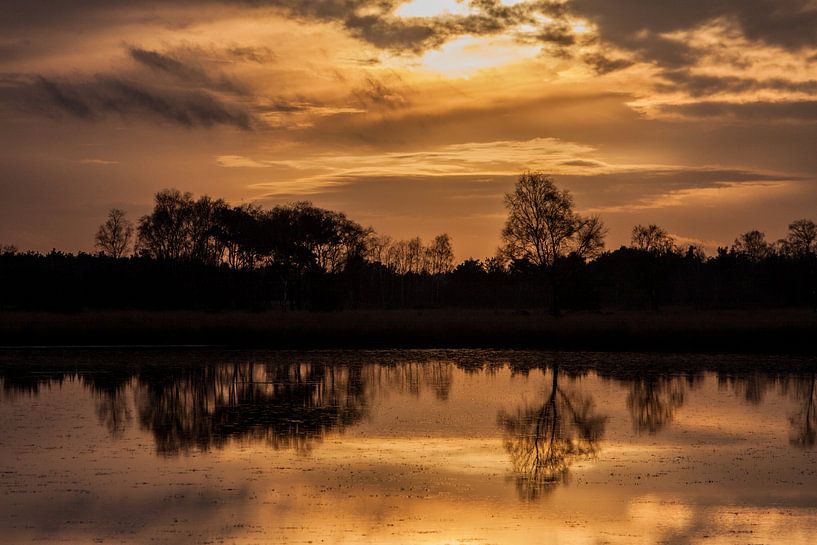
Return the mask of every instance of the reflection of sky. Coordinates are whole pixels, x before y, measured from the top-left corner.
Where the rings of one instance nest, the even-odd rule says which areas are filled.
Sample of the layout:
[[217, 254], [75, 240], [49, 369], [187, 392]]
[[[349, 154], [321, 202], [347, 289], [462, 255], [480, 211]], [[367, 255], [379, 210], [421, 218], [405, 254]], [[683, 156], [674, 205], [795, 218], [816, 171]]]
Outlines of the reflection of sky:
[[[129, 543], [199, 543], [206, 537], [240, 543], [274, 542], [379, 543], [532, 543], [699, 543], [808, 543], [817, 530], [817, 475], [813, 468], [817, 452], [789, 447], [789, 417], [797, 403], [771, 386], [759, 404], [747, 403], [740, 389], [720, 385], [712, 373], [686, 391], [685, 401], [662, 430], [654, 434], [635, 431], [626, 402], [629, 384], [590, 375], [574, 381], [560, 376], [560, 383], [593, 398], [597, 413], [609, 417], [597, 457], [573, 464], [566, 482], [532, 503], [519, 500], [497, 422], [497, 412], [543, 401], [551, 377], [534, 370], [527, 377], [502, 370], [469, 374], [452, 367], [452, 375], [398, 367], [391, 370], [367, 366], [363, 376], [378, 378], [365, 419], [341, 433], [331, 433], [307, 453], [272, 449], [262, 443], [237, 439], [220, 448], [174, 457], [157, 457], [151, 433], [133, 422], [114, 440], [98, 422], [95, 397], [74, 380], [42, 389], [39, 396], [6, 397], [0, 405], [4, 431], [0, 446], [0, 526], [9, 544], [44, 538], [84, 544], [94, 537]], [[450, 379], [450, 389], [442, 397], [434, 386]], [[133, 405], [132, 385], [123, 395]], [[416, 387], [405, 387], [408, 374]]]

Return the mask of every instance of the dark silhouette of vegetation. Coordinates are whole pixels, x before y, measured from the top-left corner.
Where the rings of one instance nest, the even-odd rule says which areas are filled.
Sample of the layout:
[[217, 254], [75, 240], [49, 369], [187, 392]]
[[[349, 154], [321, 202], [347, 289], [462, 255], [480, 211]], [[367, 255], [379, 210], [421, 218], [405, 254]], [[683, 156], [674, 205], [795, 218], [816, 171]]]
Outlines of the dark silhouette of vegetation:
[[675, 247], [674, 240], [666, 230], [654, 224], [647, 225], [649, 226], [637, 225], [633, 228], [631, 239], [631, 247], [637, 250], [650, 253], [661, 254], [666, 254], [674, 251]]
[[505, 205], [508, 210], [508, 217], [502, 232], [503, 247], [499, 251], [510, 260], [526, 262], [538, 267], [553, 266], [560, 259], [572, 254], [584, 259], [598, 256], [603, 248], [606, 230], [598, 217], [585, 218], [575, 213], [572, 195], [566, 190], [558, 190], [552, 177], [536, 172], [527, 172], [520, 177], [513, 192], [505, 194]]
[[107, 219], [99, 228], [95, 237], [95, 245], [101, 254], [116, 259], [124, 257], [129, 251], [132, 242], [134, 230], [133, 226], [130, 221], [126, 219], [126, 213], [120, 209], [112, 209], [109, 213]]
[[156, 194], [154, 209], [132, 226], [123, 211], [114, 208], [95, 236], [98, 253], [22, 252], [6, 245], [0, 249], [0, 310], [8, 311], [149, 310], [260, 311], [278, 309], [315, 311], [326, 310], [460, 308], [498, 309], [524, 312], [542, 308], [559, 315], [564, 311], [695, 309], [817, 308], [817, 224], [804, 218], [790, 223], [788, 237], [771, 244], [759, 230], [739, 235], [733, 245], [708, 258], [699, 246], [680, 247], [666, 230], [656, 225], [635, 225], [630, 246], [604, 252], [605, 227], [599, 218], [577, 215], [571, 195], [542, 172], [523, 173], [514, 190], [505, 196], [508, 215], [498, 256], [483, 261], [471, 258], [455, 264], [453, 241], [443, 233], [427, 244], [418, 238], [400, 241], [374, 232], [340, 213], [302, 202], [265, 209], [254, 205], [232, 206], [222, 200], [167, 189]]
[[572, 196], [567, 190], [559, 190], [551, 177], [539, 172], [528, 172], [521, 175], [513, 191], [505, 195], [505, 205], [508, 210], [508, 217], [502, 232], [503, 245], [499, 250], [500, 256], [513, 262], [514, 266], [530, 270], [535, 273], [543, 273], [550, 290], [549, 306], [552, 313], [557, 316], [561, 310], [561, 289], [566, 275], [589, 258], [597, 257], [603, 249], [606, 229], [598, 217], [584, 218], [575, 212]]

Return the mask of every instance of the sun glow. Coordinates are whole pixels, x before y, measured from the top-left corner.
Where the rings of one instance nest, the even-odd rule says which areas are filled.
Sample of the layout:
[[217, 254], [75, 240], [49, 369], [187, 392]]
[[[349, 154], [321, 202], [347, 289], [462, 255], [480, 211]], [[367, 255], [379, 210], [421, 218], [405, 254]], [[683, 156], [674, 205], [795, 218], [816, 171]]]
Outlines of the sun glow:
[[403, 4], [395, 11], [396, 15], [404, 17], [433, 17], [446, 14], [461, 15], [467, 15], [469, 12], [469, 8], [466, 2], [461, 0], [413, 0]]
[[533, 58], [539, 55], [540, 48], [532, 45], [522, 45], [508, 38], [464, 36], [450, 41], [438, 49], [427, 52], [422, 58], [420, 62], [422, 66], [429, 70], [451, 76], [460, 77], [467, 77], [480, 70], [497, 67]]

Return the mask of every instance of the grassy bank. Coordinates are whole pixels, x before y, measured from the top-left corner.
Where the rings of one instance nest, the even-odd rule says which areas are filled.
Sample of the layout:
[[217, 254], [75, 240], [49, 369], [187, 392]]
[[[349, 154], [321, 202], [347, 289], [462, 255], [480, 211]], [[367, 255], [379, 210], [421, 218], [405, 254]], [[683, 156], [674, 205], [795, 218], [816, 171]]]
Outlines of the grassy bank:
[[809, 354], [817, 352], [817, 314], [805, 310], [747, 311], [712, 311], [668, 310], [660, 312], [573, 313], [557, 319], [542, 313], [520, 313], [509, 311], [431, 310], [407, 311], [356, 311], [331, 313], [281, 312], [252, 313], [152, 312], [124, 311], [63, 314], [19, 312], [0, 312], [0, 346], [170, 345], [209, 345], [295, 349], [314, 348], [538, 348], [568, 350], [628, 351], [796, 353]]

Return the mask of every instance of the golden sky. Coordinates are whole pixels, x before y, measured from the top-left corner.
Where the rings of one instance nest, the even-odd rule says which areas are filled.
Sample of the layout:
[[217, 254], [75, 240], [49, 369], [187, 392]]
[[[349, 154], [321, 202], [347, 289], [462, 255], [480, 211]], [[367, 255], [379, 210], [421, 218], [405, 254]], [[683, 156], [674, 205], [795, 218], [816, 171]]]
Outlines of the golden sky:
[[35, 249], [91, 250], [93, 232], [111, 206], [123, 207], [134, 220], [149, 209], [153, 192], [168, 187], [264, 205], [307, 199], [321, 206], [342, 210], [361, 223], [398, 238], [451, 233], [458, 258], [492, 256], [504, 218], [502, 197], [522, 169], [544, 169], [574, 193], [579, 210], [600, 214], [610, 228], [608, 248], [624, 244], [634, 223], [660, 223], [682, 241], [700, 242], [709, 249], [730, 243], [738, 233], [758, 227], [772, 239], [782, 237], [790, 220], [817, 216], [817, 3], [813, 0], [741, 0], [673, 2], [666, 0], [320, 0], [194, 1], [8, 0], [0, 32], [0, 243]]

